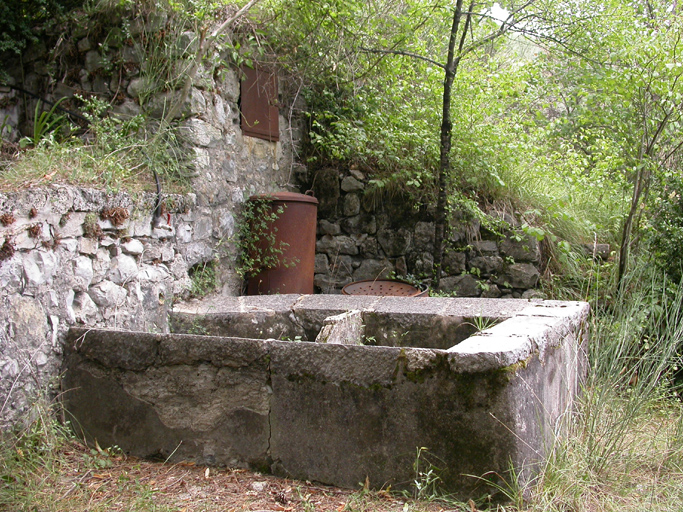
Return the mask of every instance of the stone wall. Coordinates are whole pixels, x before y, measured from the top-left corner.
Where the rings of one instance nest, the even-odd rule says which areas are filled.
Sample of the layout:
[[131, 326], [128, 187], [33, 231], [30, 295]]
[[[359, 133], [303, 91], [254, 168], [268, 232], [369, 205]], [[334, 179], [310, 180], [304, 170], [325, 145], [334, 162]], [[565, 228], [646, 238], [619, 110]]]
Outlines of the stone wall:
[[[183, 196], [168, 195], [162, 182], [163, 215], [156, 220], [153, 215], [156, 194], [108, 194], [103, 191], [62, 186], [24, 189], [0, 196], [0, 408], [0, 429], [9, 426], [26, 410], [32, 397], [58, 375], [63, 338], [69, 326], [83, 325], [165, 332], [168, 328], [166, 312], [169, 303], [183, 296], [190, 285], [188, 271], [204, 262], [214, 262], [220, 291], [227, 295], [241, 294], [243, 283], [235, 271], [235, 213], [249, 195], [297, 189], [290, 184], [299, 169], [292, 156], [299, 132], [285, 121], [287, 97], [282, 97], [279, 143], [244, 136], [240, 126], [240, 81], [238, 71], [225, 62], [218, 74], [203, 68], [176, 118], [177, 134], [193, 171], [190, 194]], [[4, 68], [12, 73], [14, 85], [51, 101], [68, 98], [62, 105], [77, 111], [80, 104], [73, 96], [95, 96], [112, 104], [111, 114], [123, 120], [141, 113], [152, 126], [178, 99], [179, 91], [161, 90], [143, 101], [145, 56], [139, 53], [135, 38], [144, 33], [147, 38], [166, 29], [166, 19], [152, 17], [147, 23], [131, 23], [131, 38], [113, 37], [117, 27], [78, 26], [29, 48], [14, 64], [5, 61]], [[5, 123], [4, 136], [14, 139], [31, 132], [36, 99], [15, 89], [0, 88], [0, 124]], [[183, 36], [189, 42], [197, 35], [187, 31]]]
[[[393, 275], [410, 276], [428, 282], [433, 264], [434, 226], [434, 212], [414, 202], [402, 194], [386, 197], [372, 191], [365, 174], [356, 170], [341, 171], [330, 168], [317, 171], [312, 185], [319, 202], [315, 286], [324, 293], [337, 293], [349, 282]], [[538, 264], [541, 258], [538, 241], [517, 228], [519, 222], [510, 214], [504, 217], [510, 228], [501, 234], [483, 228], [477, 219], [471, 219], [452, 225], [443, 260], [443, 276], [440, 289], [460, 297], [511, 298], [528, 298], [540, 296], [534, 288], [539, 280]]]

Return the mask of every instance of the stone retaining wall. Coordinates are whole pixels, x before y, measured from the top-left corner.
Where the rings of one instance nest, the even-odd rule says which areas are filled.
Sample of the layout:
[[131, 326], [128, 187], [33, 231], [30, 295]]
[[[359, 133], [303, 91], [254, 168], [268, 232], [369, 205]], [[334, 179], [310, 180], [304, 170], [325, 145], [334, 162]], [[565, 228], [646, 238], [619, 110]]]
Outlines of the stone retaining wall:
[[[164, 212], [160, 219], [153, 219], [155, 194], [109, 194], [101, 191], [62, 186], [25, 189], [0, 195], [0, 429], [11, 425], [29, 406], [30, 399], [57, 377], [65, 333], [73, 324], [163, 332], [168, 330], [167, 310], [169, 303], [183, 296], [190, 284], [188, 273], [194, 266], [214, 261], [219, 289], [226, 296], [242, 293], [242, 279], [235, 273], [236, 250], [231, 238], [235, 231], [236, 212], [249, 195], [289, 189], [299, 167], [294, 164], [293, 151], [300, 133], [284, 119], [288, 97], [283, 93], [279, 142], [272, 142], [243, 135], [240, 123], [240, 74], [226, 55], [214, 54], [210, 60], [221, 68], [203, 67], [173, 122], [190, 168], [192, 195], [168, 196], [161, 170]], [[3, 68], [12, 75], [12, 84], [53, 102], [65, 97], [61, 106], [78, 112], [82, 104], [74, 96], [95, 97], [111, 104], [110, 114], [122, 121], [141, 114], [150, 127], [179, 100], [180, 91], [151, 83], [145, 41], [172, 33], [167, 18], [153, 13], [124, 22], [127, 11], [115, 8], [110, 15], [64, 27], [28, 48], [21, 57], [3, 53]], [[16, 141], [23, 134], [31, 134], [36, 99], [15, 89], [1, 87], [0, 92], [0, 123], [5, 137]], [[199, 35], [188, 30], [181, 35], [182, 48], [192, 49]], [[182, 54], [169, 55], [179, 67], [183, 63]], [[155, 180], [147, 169], [151, 186]], [[160, 52], [169, 46], [157, 45]]]
[[[337, 293], [349, 282], [393, 275], [406, 276], [429, 282], [433, 266], [434, 227], [433, 212], [412, 202], [402, 195], [386, 198], [371, 191], [367, 176], [358, 170], [329, 169], [318, 170], [313, 179], [313, 187], [319, 202], [315, 286], [324, 293]], [[509, 214], [504, 216], [510, 227], [500, 234], [483, 229], [476, 218], [452, 226], [444, 255], [441, 291], [451, 292], [460, 297], [511, 298], [529, 298], [541, 296], [535, 289], [539, 279], [539, 266], [541, 257], [538, 241], [521, 230], [514, 216]]]

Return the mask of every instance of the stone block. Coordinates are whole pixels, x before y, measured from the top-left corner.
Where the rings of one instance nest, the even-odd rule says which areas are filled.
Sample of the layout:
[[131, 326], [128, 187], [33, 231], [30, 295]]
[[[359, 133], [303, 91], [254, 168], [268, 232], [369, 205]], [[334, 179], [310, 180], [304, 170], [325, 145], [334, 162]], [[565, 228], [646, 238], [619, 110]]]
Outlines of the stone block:
[[458, 275], [466, 270], [466, 256], [463, 252], [447, 249], [444, 254], [442, 265], [444, 272], [449, 275]]
[[335, 223], [330, 222], [324, 219], [318, 220], [318, 233], [322, 235], [338, 235], [341, 233], [341, 229], [339, 225]]
[[347, 176], [342, 179], [341, 185], [341, 189], [345, 192], [350, 192], [361, 191], [365, 188], [364, 184], [353, 176]]
[[317, 274], [324, 274], [329, 272], [329, 262], [328, 258], [326, 254], [316, 254], [314, 262], [314, 272]]
[[383, 278], [389, 278], [394, 270], [394, 267], [390, 261], [386, 259], [381, 260], [369, 259], [364, 259], [359, 266], [353, 273], [353, 277], [354, 281]]
[[57, 257], [54, 253], [40, 250], [36, 250], [22, 254], [24, 274], [29, 284], [36, 286], [52, 282], [53, 277], [57, 269], [58, 263]]
[[387, 257], [399, 257], [405, 255], [408, 248], [411, 242], [411, 235], [410, 231], [404, 228], [399, 228], [398, 230], [388, 229], [379, 230], [377, 238], [379, 243], [384, 252]]
[[316, 242], [316, 252], [325, 253], [333, 259], [339, 254], [346, 255], [356, 255], [360, 252], [355, 241], [350, 237], [342, 235], [338, 236], [325, 235]]
[[340, 344], [349, 345], [363, 345], [364, 328], [363, 319], [359, 310], [352, 310], [344, 313], [326, 318], [318, 335], [315, 339], [316, 343]]
[[439, 289], [445, 292], [454, 292], [456, 297], [477, 297], [481, 295], [481, 289], [476, 279], [471, 274], [467, 274], [463, 275], [441, 278]]
[[501, 271], [504, 263], [502, 258], [499, 256], [475, 256], [477, 257], [470, 258], [467, 264], [469, 269], [478, 269], [483, 276], [490, 276], [491, 274], [495, 274]]
[[374, 235], [377, 231], [376, 216], [366, 214], [362, 214], [342, 219], [341, 226], [346, 233], [353, 235], [361, 235], [359, 234]]
[[360, 199], [357, 194], [348, 194], [344, 197], [343, 210], [343, 214], [347, 217], [351, 217], [356, 215], [360, 213], [361, 205]]
[[508, 237], [500, 241], [499, 245], [500, 253], [504, 256], [512, 258], [516, 262], [536, 262], [540, 261], [540, 251], [537, 239], [533, 236], [525, 235], [522, 240], [518, 240]]
[[104, 307], [113, 307], [122, 306], [125, 302], [127, 295], [126, 289], [108, 280], [104, 280], [89, 288], [88, 292], [93, 301], [99, 306]]
[[540, 277], [540, 273], [536, 267], [529, 263], [517, 263], [510, 265], [506, 265], [503, 271], [494, 281], [496, 284], [501, 285], [507, 288], [516, 288], [525, 289], [534, 288], [537, 284]]
[[109, 280], [116, 284], [122, 284], [133, 279], [137, 276], [139, 269], [135, 258], [126, 254], [121, 254], [111, 259], [111, 263], [110, 268], [107, 274]]

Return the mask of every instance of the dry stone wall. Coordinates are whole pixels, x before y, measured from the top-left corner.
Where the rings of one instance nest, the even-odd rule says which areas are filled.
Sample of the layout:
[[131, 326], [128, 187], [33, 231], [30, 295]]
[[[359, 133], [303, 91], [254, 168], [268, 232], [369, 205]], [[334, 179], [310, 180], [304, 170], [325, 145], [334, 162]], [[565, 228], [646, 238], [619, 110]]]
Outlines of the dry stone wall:
[[153, 213], [156, 196], [150, 193], [136, 198], [124, 193], [107, 194], [102, 191], [63, 186], [28, 190], [0, 195], [0, 404], [0, 427], [7, 427], [28, 407], [36, 392], [45, 388], [58, 373], [61, 362], [62, 342], [69, 327], [74, 325], [115, 327], [156, 332], [167, 332], [167, 309], [174, 299], [183, 295], [190, 286], [188, 271], [200, 245], [210, 236], [210, 218], [198, 212], [195, 195], [166, 197], [166, 204], [172, 205], [161, 218], [155, 219]]
[[[434, 238], [433, 212], [401, 195], [387, 198], [371, 193], [366, 174], [356, 170], [341, 171], [337, 169], [328, 168], [318, 171], [313, 180], [313, 188], [319, 201], [318, 222], [318, 237], [316, 249], [315, 286], [324, 293], [339, 293], [343, 286], [354, 281], [394, 276], [408, 276], [429, 281], [433, 264]], [[517, 222], [513, 216], [506, 214], [505, 219], [512, 228], [501, 234], [485, 230], [475, 218], [452, 226], [444, 255], [441, 291], [453, 293], [458, 297], [513, 298], [530, 298], [542, 296], [535, 288], [538, 283], [541, 257], [538, 241], [516, 228]]]

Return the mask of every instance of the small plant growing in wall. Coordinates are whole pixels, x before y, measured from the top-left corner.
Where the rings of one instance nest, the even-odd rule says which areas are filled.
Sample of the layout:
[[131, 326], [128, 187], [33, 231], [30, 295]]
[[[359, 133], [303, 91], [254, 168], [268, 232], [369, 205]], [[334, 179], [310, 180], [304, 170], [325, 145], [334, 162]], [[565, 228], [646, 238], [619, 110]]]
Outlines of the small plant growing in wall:
[[284, 206], [273, 207], [272, 202], [267, 199], [253, 199], [244, 203], [244, 206], [238, 217], [237, 230], [237, 244], [239, 251], [238, 264], [236, 271], [244, 278], [254, 277], [262, 271], [282, 265], [286, 267], [296, 265], [296, 260], [284, 258], [284, 253], [289, 245], [285, 242], [277, 240], [277, 228], [273, 225], [284, 211]]
[[188, 273], [192, 284], [190, 291], [192, 297], [200, 298], [212, 292], [218, 287], [218, 283], [214, 260], [198, 263], [189, 269]]

